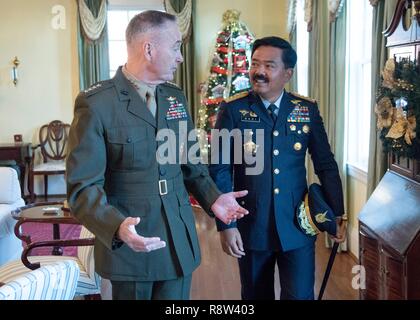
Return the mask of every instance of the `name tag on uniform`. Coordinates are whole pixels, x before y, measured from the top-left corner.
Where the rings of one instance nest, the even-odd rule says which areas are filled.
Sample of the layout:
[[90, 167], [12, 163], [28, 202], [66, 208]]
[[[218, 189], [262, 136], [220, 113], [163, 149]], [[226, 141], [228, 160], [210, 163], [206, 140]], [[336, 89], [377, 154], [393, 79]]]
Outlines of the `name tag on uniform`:
[[244, 109], [238, 111], [241, 113], [241, 122], [260, 122], [260, 118], [255, 112], [247, 110], [242, 110]]

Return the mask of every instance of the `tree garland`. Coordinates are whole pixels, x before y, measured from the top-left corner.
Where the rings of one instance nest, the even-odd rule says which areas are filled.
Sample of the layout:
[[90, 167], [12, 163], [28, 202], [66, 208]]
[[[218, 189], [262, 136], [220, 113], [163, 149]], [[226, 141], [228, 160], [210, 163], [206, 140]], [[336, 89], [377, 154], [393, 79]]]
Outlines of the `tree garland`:
[[383, 143], [384, 152], [392, 152], [399, 156], [420, 160], [420, 142], [417, 136], [417, 131], [420, 126], [420, 73], [419, 68], [415, 61], [411, 61], [408, 59], [401, 59], [399, 62], [392, 58], [388, 60], [382, 73], [382, 83], [377, 92], [375, 111], [377, 115], [377, 127], [380, 132], [380, 137]]

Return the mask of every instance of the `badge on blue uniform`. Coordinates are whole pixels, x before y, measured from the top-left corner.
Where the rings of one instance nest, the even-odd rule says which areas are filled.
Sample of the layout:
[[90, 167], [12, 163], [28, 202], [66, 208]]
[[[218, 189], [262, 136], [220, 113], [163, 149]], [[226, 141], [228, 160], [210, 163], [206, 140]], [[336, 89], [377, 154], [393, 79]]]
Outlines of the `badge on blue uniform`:
[[241, 113], [241, 121], [244, 122], [260, 122], [260, 118], [255, 112], [247, 110], [242, 109], [238, 111]]
[[245, 153], [246, 153], [250, 155], [255, 156], [257, 152], [259, 145], [255, 144], [252, 139], [253, 133], [251, 130], [249, 133], [248, 131], [248, 137], [245, 139], [246, 141], [243, 146], [244, 148]]
[[297, 221], [299, 226], [304, 233], [310, 236], [314, 236], [321, 232], [326, 232], [335, 237], [337, 231], [336, 216], [325, 200], [321, 186], [318, 184], [314, 183], [310, 185], [309, 190], [305, 195], [303, 200], [296, 210]]

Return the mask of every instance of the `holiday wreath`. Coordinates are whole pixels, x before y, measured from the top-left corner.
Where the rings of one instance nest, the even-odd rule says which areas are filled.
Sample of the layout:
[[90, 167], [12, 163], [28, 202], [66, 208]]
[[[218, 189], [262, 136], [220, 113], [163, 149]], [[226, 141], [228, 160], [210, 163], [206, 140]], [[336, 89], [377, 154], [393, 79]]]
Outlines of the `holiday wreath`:
[[377, 92], [375, 111], [377, 115], [377, 127], [380, 131], [380, 137], [382, 141], [385, 152], [392, 152], [397, 155], [411, 158], [420, 159], [420, 143], [417, 137], [416, 131], [420, 124], [420, 75], [419, 68], [415, 61], [411, 61], [407, 59], [401, 59], [399, 62], [394, 59], [389, 59], [386, 63], [385, 67], [382, 73], [382, 82]]

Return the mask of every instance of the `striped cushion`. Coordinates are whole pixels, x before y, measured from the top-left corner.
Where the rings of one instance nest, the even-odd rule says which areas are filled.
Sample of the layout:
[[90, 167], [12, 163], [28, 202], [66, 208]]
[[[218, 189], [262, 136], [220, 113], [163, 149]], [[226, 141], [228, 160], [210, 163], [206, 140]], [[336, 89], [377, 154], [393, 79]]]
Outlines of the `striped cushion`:
[[11, 281], [0, 287], [0, 300], [69, 300], [73, 299], [78, 281], [80, 272], [79, 268], [76, 262], [72, 260], [64, 260], [62, 261], [43, 266], [33, 271], [28, 271], [28, 269], [22, 274]]
[[[86, 270], [87, 276], [92, 279], [94, 279], [96, 275], [97, 276], [95, 272], [94, 255], [94, 247], [92, 246], [78, 246], [77, 253], [77, 255], [80, 261], [84, 267], [84, 270]], [[83, 226], [82, 226], [79, 238], [81, 239], [90, 238], [94, 238], [95, 236], [88, 229]]]
[[[80, 276], [78, 281], [75, 295], [100, 294], [100, 278], [95, 272], [93, 278], [89, 277], [84, 266], [81, 262], [77, 257], [61, 256], [32, 256], [27, 259], [32, 263], [38, 262], [42, 265], [40, 267], [52, 264], [58, 261], [71, 260], [75, 262], [79, 266], [80, 272]], [[0, 269], [0, 282], [6, 283], [28, 272], [30, 270], [24, 266], [20, 260], [16, 260], [3, 265]]]

